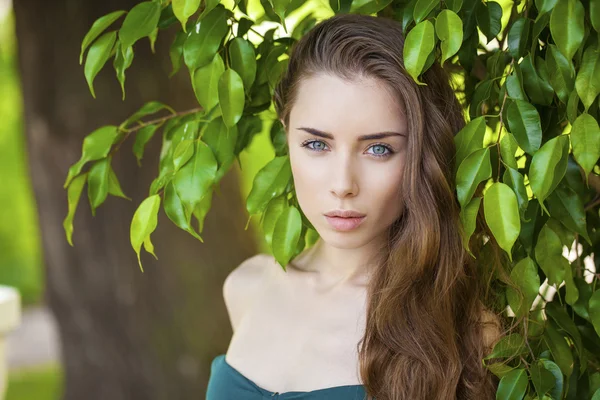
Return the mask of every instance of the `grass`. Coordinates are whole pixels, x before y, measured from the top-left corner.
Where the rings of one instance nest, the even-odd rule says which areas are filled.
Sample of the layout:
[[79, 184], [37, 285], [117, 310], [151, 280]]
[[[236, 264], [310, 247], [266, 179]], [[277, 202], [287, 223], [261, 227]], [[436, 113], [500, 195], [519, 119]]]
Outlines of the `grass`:
[[5, 400], [57, 400], [62, 397], [63, 380], [63, 373], [61, 367], [57, 364], [50, 364], [48, 365], [9, 372], [8, 385]]

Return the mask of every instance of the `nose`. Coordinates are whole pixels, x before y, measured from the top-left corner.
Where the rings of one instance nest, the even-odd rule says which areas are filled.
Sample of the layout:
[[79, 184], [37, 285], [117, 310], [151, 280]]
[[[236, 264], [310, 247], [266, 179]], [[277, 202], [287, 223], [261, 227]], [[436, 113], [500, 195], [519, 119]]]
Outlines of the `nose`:
[[354, 175], [352, 166], [350, 164], [348, 157], [346, 161], [340, 160], [335, 170], [337, 173], [333, 177], [333, 181], [331, 193], [337, 197], [342, 198], [349, 196], [354, 196], [358, 195], [358, 189], [359, 191], [358, 183]]

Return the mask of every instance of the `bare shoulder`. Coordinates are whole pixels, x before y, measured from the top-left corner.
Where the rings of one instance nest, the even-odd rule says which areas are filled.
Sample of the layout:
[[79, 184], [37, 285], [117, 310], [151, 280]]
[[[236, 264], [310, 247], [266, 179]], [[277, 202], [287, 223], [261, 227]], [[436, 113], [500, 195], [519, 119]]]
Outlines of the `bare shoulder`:
[[223, 296], [233, 330], [235, 330], [250, 301], [254, 298], [259, 291], [262, 283], [264, 283], [264, 275], [267, 271], [272, 258], [269, 254], [263, 253], [259, 253], [244, 260], [228, 274], [223, 284]]
[[485, 307], [482, 307], [481, 319], [484, 345], [487, 353], [489, 353], [502, 336], [503, 328], [501, 320], [499, 316], [489, 309]]

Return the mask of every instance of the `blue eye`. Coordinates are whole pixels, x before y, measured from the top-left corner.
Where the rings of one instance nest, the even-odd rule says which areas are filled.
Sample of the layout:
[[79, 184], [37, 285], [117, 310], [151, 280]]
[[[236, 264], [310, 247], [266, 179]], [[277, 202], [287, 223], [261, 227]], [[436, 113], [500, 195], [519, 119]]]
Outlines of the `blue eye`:
[[[382, 148], [389, 151], [386, 153], [369, 153], [378, 158], [384, 157], [388, 157], [395, 153], [390, 146], [381, 143], [377, 143], [372, 145], [369, 149], [378, 148]], [[323, 146], [317, 148], [309, 146], [315, 142], [319, 144], [325, 145], [325, 142], [318, 140], [307, 140], [301, 144], [301, 147], [305, 147], [315, 152], [322, 152]]]

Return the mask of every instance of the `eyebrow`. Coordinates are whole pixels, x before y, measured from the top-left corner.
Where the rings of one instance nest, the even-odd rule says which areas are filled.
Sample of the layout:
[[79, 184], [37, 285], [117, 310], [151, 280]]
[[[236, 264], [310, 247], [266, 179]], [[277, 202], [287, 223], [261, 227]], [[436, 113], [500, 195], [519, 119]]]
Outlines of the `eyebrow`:
[[[394, 136], [407, 136], [401, 133], [390, 131], [385, 131], [383, 132], [374, 133], [372, 134], [362, 135], [358, 137], [358, 141], [374, 140]], [[319, 137], [335, 140], [333, 135], [329, 133], [318, 130], [314, 128], [306, 127], [299, 127], [298, 130], [302, 130], [312, 134]]]

